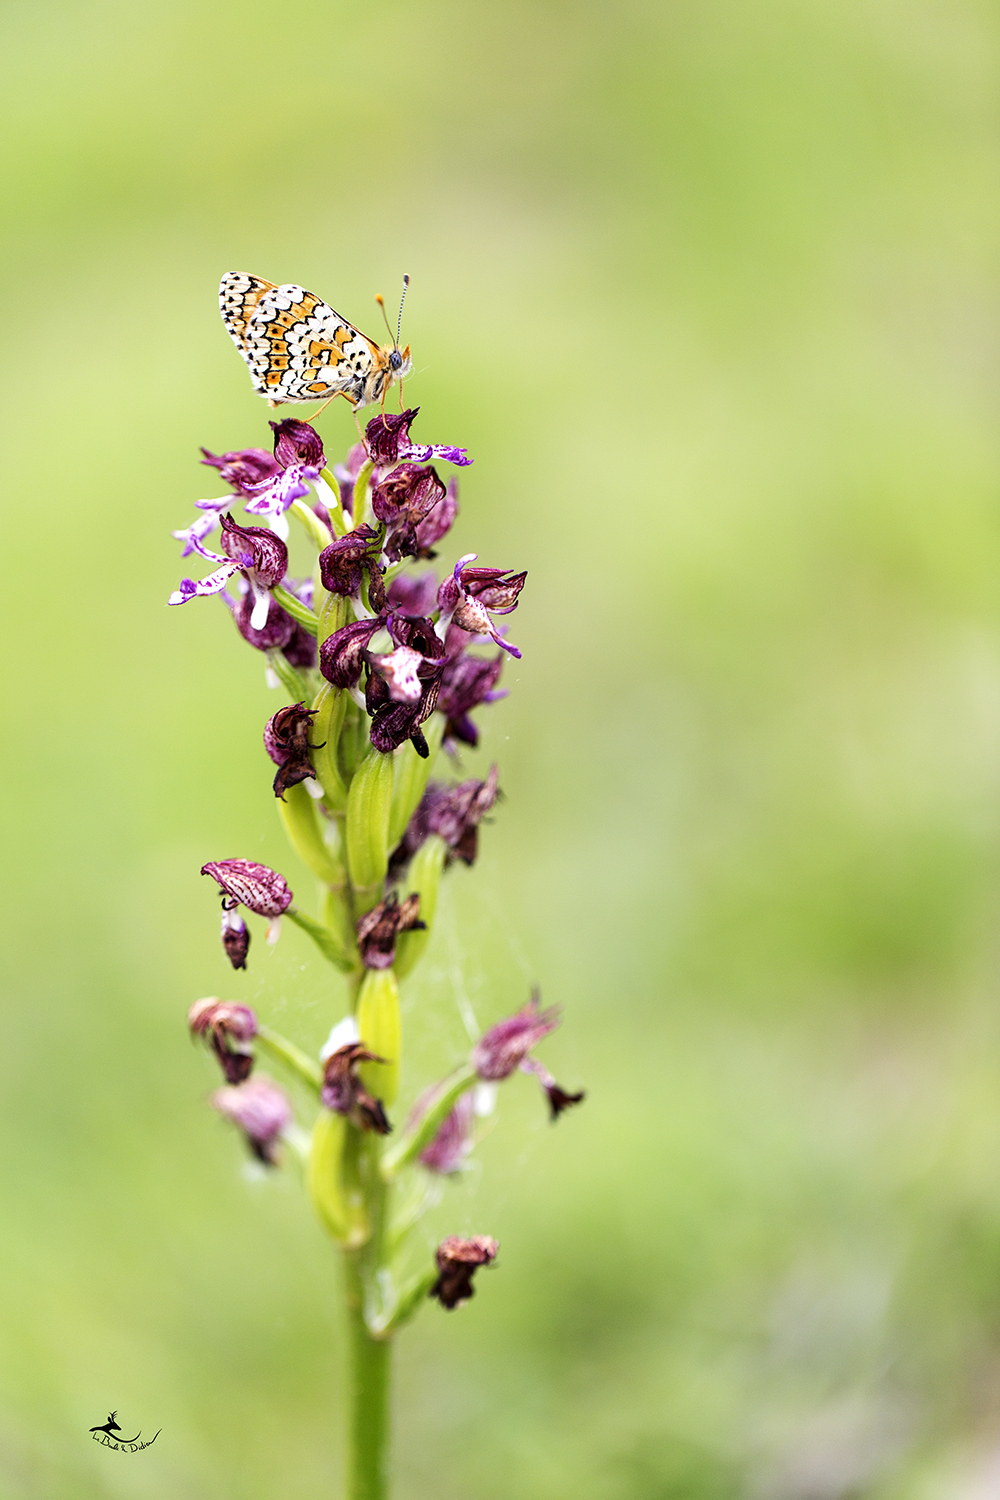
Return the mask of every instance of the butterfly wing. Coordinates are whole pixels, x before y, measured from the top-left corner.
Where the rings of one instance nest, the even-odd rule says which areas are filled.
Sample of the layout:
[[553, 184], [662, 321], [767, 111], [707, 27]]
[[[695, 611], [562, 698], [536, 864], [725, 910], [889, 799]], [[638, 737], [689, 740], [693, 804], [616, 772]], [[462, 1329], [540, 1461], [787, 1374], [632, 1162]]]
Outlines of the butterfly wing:
[[274, 285], [240, 273], [231, 273], [224, 278], [220, 292], [224, 321], [248, 366], [256, 390], [274, 403], [311, 402], [343, 393], [353, 404], [364, 403], [370, 392], [373, 372], [379, 372], [385, 361], [379, 347], [323, 301], [297, 284]]
[[251, 316], [264, 293], [275, 289], [271, 283], [246, 273], [229, 272], [223, 276], [219, 288], [220, 311], [225, 326], [237, 347], [245, 357], [245, 331]]

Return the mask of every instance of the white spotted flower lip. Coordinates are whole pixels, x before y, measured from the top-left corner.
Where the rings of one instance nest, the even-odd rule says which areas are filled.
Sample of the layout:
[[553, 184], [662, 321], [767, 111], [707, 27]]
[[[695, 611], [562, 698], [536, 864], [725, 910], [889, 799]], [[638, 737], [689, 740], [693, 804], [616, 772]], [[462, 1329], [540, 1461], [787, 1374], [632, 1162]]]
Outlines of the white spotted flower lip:
[[242, 571], [255, 598], [250, 620], [253, 629], [261, 630], [266, 622], [270, 601], [268, 590], [284, 578], [288, 565], [288, 551], [285, 543], [271, 531], [260, 527], [240, 527], [228, 512], [220, 518], [222, 533], [221, 544], [227, 556], [221, 556], [199, 545], [197, 550], [205, 557], [218, 562], [220, 566], [200, 581], [184, 579], [168, 600], [168, 605], [181, 605], [193, 598], [221, 593], [234, 574]]

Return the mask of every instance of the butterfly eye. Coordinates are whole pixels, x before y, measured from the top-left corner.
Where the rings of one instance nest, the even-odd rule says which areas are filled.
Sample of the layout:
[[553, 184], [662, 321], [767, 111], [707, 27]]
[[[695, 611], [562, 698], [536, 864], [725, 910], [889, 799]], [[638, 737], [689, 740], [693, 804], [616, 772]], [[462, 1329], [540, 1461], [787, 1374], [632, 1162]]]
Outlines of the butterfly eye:
[[398, 350], [394, 349], [389, 356], [389, 364], [393, 370], [398, 370], [401, 366], [403, 361], [401, 355]]

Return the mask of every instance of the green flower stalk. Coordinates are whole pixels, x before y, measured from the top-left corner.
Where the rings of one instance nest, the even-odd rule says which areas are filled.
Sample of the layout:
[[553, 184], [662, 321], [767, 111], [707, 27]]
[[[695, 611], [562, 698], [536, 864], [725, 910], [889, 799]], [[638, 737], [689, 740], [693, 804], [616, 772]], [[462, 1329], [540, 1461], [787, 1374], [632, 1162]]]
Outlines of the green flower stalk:
[[[234, 970], [247, 967], [253, 934], [245, 913], [268, 922], [268, 941], [277, 941], [283, 916], [306, 932], [331, 968], [331, 1032], [318, 1058], [276, 1031], [247, 1005], [214, 997], [194, 1003], [188, 1015], [192, 1034], [206, 1042], [224, 1074], [212, 1105], [237, 1126], [254, 1156], [272, 1170], [289, 1154], [304, 1155], [306, 1188], [319, 1225], [343, 1259], [348, 1383], [346, 1500], [387, 1500], [391, 1352], [394, 1336], [432, 1299], [451, 1310], [474, 1296], [474, 1273], [495, 1260], [498, 1243], [488, 1235], [446, 1238], [429, 1265], [412, 1234], [431, 1198], [425, 1179], [460, 1173], [473, 1149], [477, 1102], [517, 1070], [537, 1075], [554, 1118], [584, 1095], [563, 1090], [531, 1052], [558, 1024], [555, 1009], [542, 1010], [537, 997], [479, 1037], [468, 1059], [399, 1110], [405, 1048], [399, 995], [432, 940], [441, 882], [456, 863], [474, 864], [481, 824], [498, 800], [498, 772], [456, 783], [434, 778], [439, 755], [479, 743], [473, 711], [503, 695], [496, 687], [506, 654], [519, 655], [495, 620], [516, 609], [526, 576], [460, 559], [443, 580], [405, 565], [432, 557], [458, 514], [457, 486], [440, 478], [430, 459], [462, 467], [470, 461], [462, 449], [411, 441], [416, 409], [375, 417], [342, 465], [330, 468], [314, 428], [294, 419], [273, 423], [275, 451], [248, 449], [204, 457], [231, 489], [178, 535], [185, 550], [216, 565], [201, 581], [183, 580], [170, 603], [219, 594], [246, 642], [264, 655], [269, 682], [289, 700], [264, 727], [264, 748], [275, 767], [271, 789], [289, 845], [318, 883], [317, 903], [299, 903], [281, 872], [247, 859], [208, 860], [202, 870], [220, 889], [223, 948]], [[288, 578], [287, 516], [296, 519], [316, 557], [305, 581]], [[315, 1102], [311, 1120], [297, 1119], [285, 1089], [257, 1069], [261, 1059]], [[299, 288], [282, 287], [267, 292], [288, 329]], [[239, 504], [261, 525], [241, 525], [231, 513]], [[206, 540], [218, 527], [222, 553], [210, 551]]]

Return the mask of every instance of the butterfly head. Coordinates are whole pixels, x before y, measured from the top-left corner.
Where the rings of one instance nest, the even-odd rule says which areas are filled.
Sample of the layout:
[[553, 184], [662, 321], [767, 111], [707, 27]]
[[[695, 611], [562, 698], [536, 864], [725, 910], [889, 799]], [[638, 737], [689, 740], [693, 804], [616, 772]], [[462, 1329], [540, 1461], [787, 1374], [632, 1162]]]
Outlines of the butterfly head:
[[394, 344], [388, 351], [388, 364], [395, 378], [404, 378], [412, 371], [412, 362], [409, 344], [401, 351]]

